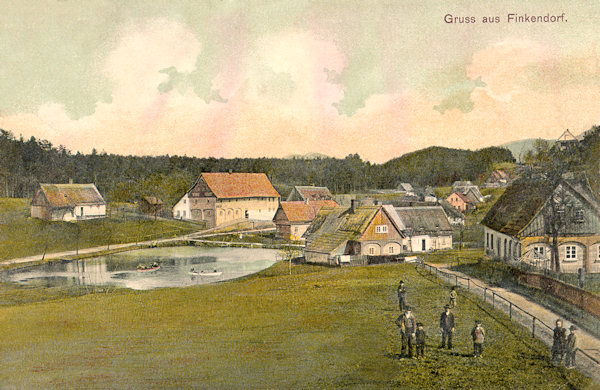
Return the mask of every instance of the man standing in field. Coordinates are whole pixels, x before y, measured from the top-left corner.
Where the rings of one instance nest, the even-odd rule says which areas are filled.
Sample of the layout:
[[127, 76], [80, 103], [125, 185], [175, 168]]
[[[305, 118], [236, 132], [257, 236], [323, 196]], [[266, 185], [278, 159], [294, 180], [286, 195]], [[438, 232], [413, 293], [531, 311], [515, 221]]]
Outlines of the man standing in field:
[[485, 337], [485, 331], [481, 324], [480, 320], [477, 320], [473, 329], [471, 333], [473, 341], [474, 357], [477, 357], [481, 358], [483, 344]]
[[413, 353], [415, 342], [416, 325], [416, 321], [409, 306], [407, 307], [405, 313], [397, 318], [396, 324], [400, 329], [402, 340], [402, 348], [401, 352], [402, 356], [406, 356], [407, 348], [408, 350], [408, 357], [411, 358], [413, 357]]
[[452, 349], [452, 341], [455, 324], [454, 321], [454, 316], [452, 312], [451, 314], [450, 306], [446, 304], [445, 311], [441, 314], [440, 323], [440, 327], [442, 334], [442, 343], [440, 348], [444, 348], [447, 344], [448, 349]]
[[399, 304], [399, 308], [401, 312], [405, 311], [407, 307], [407, 293], [404, 286], [404, 282], [401, 280], [397, 289], [397, 292]]
[[563, 358], [565, 350], [566, 341], [566, 329], [562, 325], [562, 320], [558, 319], [556, 322], [556, 325], [553, 332], [553, 343], [551, 351], [552, 353], [552, 360], [558, 364], [562, 363]]

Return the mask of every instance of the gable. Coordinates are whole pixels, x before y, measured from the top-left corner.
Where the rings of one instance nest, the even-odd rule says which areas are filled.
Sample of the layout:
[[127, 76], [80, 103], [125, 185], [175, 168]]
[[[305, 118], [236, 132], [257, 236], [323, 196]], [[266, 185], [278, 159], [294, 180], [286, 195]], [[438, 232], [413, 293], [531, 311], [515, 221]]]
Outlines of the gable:
[[[381, 208], [372, 219], [366, 228], [364, 232], [360, 238], [360, 240], [391, 240], [403, 238], [403, 234], [400, 232], [396, 226], [388, 216], [386, 212]], [[378, 232], [377, 230], [383, 226], [386, 226], [385, 232]]]
[[529, 223], [524, 228], [521, 233], [522, 236], [538, 236], [552, 233], [545, 223], [545, 218], [552, 218], [553, 214], [552, 207], [550, 203], [552, 198], [555, 196], [559, 204], [564, 206], [564, 222], [561, 227], [559, 234], [563, 235], [592, 234], [596, 234], [600, 233], [600, 211], [595, 200], [587, 197], [583, 188], [578, 188], [567, 183], [561, 183], [553, 192]]

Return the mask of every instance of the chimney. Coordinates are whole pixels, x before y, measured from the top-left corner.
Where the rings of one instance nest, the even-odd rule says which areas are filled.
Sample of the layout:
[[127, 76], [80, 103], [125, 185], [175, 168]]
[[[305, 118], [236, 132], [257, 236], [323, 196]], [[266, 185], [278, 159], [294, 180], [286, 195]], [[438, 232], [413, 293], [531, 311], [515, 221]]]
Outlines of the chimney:
[[232, 169], [229, 169], [228, 172], [230, 175], [232, 173]]
[[71, 178], [69, 178], [69, 184], [73, 184], [73, 179]]

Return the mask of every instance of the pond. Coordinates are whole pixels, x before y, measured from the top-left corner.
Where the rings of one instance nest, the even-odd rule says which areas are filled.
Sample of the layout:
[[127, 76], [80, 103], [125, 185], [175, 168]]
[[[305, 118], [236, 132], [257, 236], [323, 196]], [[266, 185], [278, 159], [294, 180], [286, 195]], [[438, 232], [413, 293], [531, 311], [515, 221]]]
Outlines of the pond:
[[10, 271], [3, 277], [9, 281], [33, 287], [47, 287], [85, 285], [119, 286], [137, 290], [143, 290], [166, 287], [180, 287], [217, 282], [241, 277], [267, 268], [277, 261], [279, 251], [266, 249], [230, 248], [208, 248], [188, 246], [181, 247], [155, 248], [124, 252], [83, 260], [55, 262]]

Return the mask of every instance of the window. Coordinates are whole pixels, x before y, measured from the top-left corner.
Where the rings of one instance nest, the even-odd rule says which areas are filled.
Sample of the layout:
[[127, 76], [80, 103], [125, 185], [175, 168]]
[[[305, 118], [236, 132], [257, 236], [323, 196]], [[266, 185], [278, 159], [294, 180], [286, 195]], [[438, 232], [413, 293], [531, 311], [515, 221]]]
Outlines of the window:
[[369, 255], [374, 255], [375, 253], [375, 249], [374, 247], [370, 247], [369, 250]]
[[489, 247], [489, 233], [486, 233], [486, 247]]
[[600, 262], [600, 246], [598, 246], [597, 249], [597, 256], [595, 260], [595, 262]]
[[184, 209], [183, 214], [184, 219], [186, 216], [186, 212]]
[[569, 245], [565, 247], [565, 261], [575, 261], [577, 258], [577, 247], [573, 245]]
[[493, 234], [490, 235], [491, 239], [490, 241], [491, 247], [492, 251], [494, 248], [494, 239]]
[[180, 210], [177, 210], [177, 212], [176, 217], [179, 218], [180, 216]]
[[535, 246], [533, 249], [534, 258], [537, 259], [541, 259], [545, 258], [545, 248], [542, 246]]
[[387, 233], [388, 231], [388, 226], [386, 225], [377, 225], [376, 228], [376, 233]]
[[186, 199], [183, 199], [183, 204], [186, 204]]
[[575, 211], [575, 215], [574, 219], [575, 223], [584, 223], [585, 221], [584, 213], [583, 209], [578, 209]]
[[394, 247], [392, 246], [390, 246], [388, 252], [390, 253], [388, 254], [393, 254], [394, 252]]

